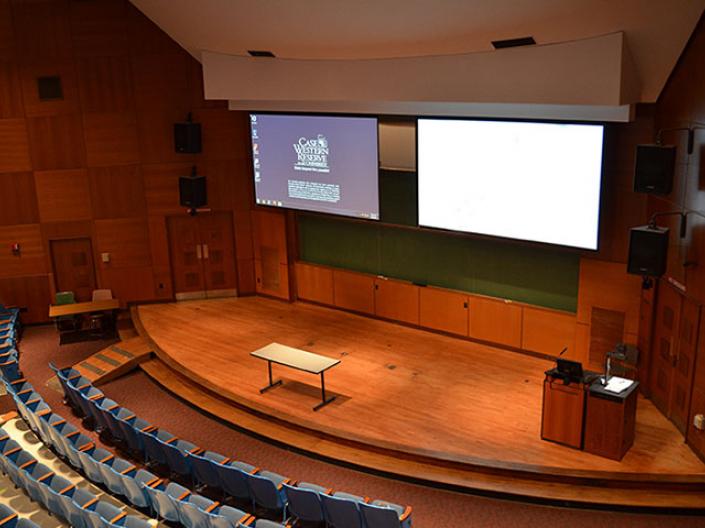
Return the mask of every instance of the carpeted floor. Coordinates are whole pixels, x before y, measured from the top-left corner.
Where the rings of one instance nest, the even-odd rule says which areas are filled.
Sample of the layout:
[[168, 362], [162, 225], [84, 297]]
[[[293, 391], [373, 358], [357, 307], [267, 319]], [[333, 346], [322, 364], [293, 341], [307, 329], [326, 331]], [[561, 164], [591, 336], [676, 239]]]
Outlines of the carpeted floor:
[[[475, 528], [513, 528], [554, 526], [567, 526], [571, 528], [633, 528], [705, 527], [705, 517], [695, 517], [609, 512], [536, 505], [458, 493], [411, 484], [368, 474], [324, 462], [283, 449], [240, 432], [207, 416], [172, 396], [139, 370], [100, 387], [107, 395], [140, 416], [180, 437], [194, 442], [206, 449], [213, 450], [298, 480], [305, 480], [336, 489], [413, 506], [414, 527], [421, 528], [470, 527]], [[95, 341], [58, 346], [58, 336], [52, 326], [26, 328], [21, 347], [21, 366], [24, 373], [55, 411], [68, 419], [75, 420], [61, 403], [62, 395], [45, 384], [52, 375], [47, 363], [52, 360], [61, 367], [71, 365], [112, 343], [108, 341]], [[401, 430], [399, 434], [414, 434]]]

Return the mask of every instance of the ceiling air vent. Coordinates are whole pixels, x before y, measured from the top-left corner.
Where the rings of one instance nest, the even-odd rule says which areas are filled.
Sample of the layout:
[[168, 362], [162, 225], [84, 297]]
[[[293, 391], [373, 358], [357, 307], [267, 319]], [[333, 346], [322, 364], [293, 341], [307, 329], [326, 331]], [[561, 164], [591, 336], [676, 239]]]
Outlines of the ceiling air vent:
[[275, 56], [273, 52], [266, 50], [248, 50], [249, 55], [253, 57], [265, 57], [274, 58]]
[[532, 36], [511, 39], [492, 41], [492, 44], [495, 49], [499, 49], [532, 45], [537, 44]]

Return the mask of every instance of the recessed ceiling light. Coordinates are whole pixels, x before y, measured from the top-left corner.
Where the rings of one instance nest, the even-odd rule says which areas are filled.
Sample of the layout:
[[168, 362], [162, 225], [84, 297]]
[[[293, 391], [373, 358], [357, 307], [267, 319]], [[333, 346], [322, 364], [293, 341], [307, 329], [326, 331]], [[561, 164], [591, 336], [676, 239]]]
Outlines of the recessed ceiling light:
[[531, 45], [537, 44], [532, 36], [518, 38], [492, 41], [492, 44], [495, 49], [500, 49], [514, 47], [526, 46]]

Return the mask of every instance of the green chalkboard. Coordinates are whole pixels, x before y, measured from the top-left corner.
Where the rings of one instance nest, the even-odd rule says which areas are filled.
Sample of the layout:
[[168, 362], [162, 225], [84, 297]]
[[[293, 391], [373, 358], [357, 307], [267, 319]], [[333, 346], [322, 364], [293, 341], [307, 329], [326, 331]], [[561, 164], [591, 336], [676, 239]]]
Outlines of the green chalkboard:
[[[483, 239], [424, 229], [403, 227], [299, 213], [298, 220], [300, 259], [304, 261], [407, 280], [418, 283], [432, 285], [514, 300], [551, 308], [575, 312], [577, 307], [579, 254], [559, 248], [552, 248], [496, 239]], [[401, 208], [392, 213], [398, 220], [407, 220], [410, 214]], [[384, 207], [381, 211], [384, 220]]]

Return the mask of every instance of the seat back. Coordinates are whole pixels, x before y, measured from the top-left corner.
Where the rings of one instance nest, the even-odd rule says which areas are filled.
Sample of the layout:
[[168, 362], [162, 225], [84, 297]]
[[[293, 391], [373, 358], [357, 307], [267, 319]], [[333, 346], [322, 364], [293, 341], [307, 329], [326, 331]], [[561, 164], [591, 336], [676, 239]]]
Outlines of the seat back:
[[166, 441], [174, 437], [174, 435], [164, 430], [144, 431], [135, 427], [136, 434], [144, 448], [145, 461], [151, 464], [158, 464], [166, 466], [168, 463], [163, 441]]
[[92, 300], [95, 301], [105, 300], [109, 300], [113, 298], [111, 289], [96, 289], [98, 290], [93, 290], [92, 295]]
[[400, 528], [402, 525], [398, 511], [392, 508], [366, 503], [360, 503], [359, 506], [364, 520], [367, 526], [373, 526], [383, 528]]
[[210, 528], [238, 528], [250, 515], [237, 508], [225, 505], [221, 505], [208, 513]]
[[320, 495], [323, 505], [327, 523], [333, 528], [363, 528], [363, 520], [359, 509], [358, 502], [350, 499], [331, 496], [326, 494]]
[[162, 519], [171, 522], [179, 522], [179, 513], [178, 509], [170, 498], [166, 493], [166, 486], [161, 480], [151, 485], [143, 484], [141, 486], [146, 495], [149, 497], [150, 504], [152, 509], [157, 516]]
[[217, 470], [217, 464], [222, 463], [228, 459], [218, 454], [207, 451], [201, 454], [187, 453], [191, 467], [193, 476], [196, 482], [213, 488], [217, 488], [221, 486], [220, 479]]
[[186, 528], [210, 528], [210, 515], [205, 511], [214, 505], [214, 501], [199, 495], [190, 495], [187, 499], [180, 501], [176, 501], [180, 516], [181, 522]]
[[75, 303], [75, 296], [73, 291], [62, 291], [56, 293], [55, 299], [56, 305], [62, 305], [71, 304]]
[[231, 497], [242, 500], [253, 501], [247, 482], [247, 473], [230, 462], [226, 464], [217, 464], [216, 469], [224, 492]]
[[145, 508], [150, 506], [150, 499], [140, 484], [147, 484], [158, 480], [156, 476], [148, 471], [141, 469], [127, 473], [121, 475], [123, 494], [131, 504], [138, 508]]
[[247, 482], [251, 493], [256, 503], [268, 510], [279, 510], [284, 507], [284, 503], [277, 487], [273, 481], [265, 477], [258, 474], [250, 474], [247, 474]]
[[283, 486], [284, 492], [287, 498], [287, 508], [289, 513], [295, 516], [298, 520], [308, 522], [323, 522], [325, 519], [322, 502], [318, 492], [310, 489], [306, 489], [289, 485], [285, 483]]
[[180, 440], [169, 442], [162, 442], [162, 444], [169, 468], [172, 473], [181, 476], [190, 476], [192, 472], [190, 460], [187, 456], [187, 452], [193, 450], [197, 449], [196, 445], [189, 442]]

